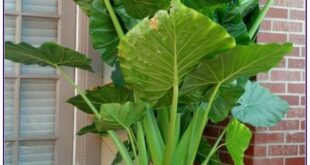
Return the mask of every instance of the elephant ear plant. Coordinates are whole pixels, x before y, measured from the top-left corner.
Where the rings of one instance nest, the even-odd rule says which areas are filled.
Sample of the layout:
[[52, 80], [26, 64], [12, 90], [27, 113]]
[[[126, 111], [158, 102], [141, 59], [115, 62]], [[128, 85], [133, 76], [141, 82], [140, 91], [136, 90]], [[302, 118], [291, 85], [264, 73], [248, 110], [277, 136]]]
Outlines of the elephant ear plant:
[[[279, 63], [284, 55], [291, 52], [293, 46], [289, 43], [279, 44], [275, 43], [265, 44], [256, 44], [255, 39], [259, 26], [272, 2], [269, 0], [264, 7], [260, 10], [257, 0], [184, 0], [179, 1], [161, 0], [110, 0], [74, 0], [90, 18], [90, 35], [92, 39], [93, 46], [101, 56], [103, 61], [115, 68], [112, 75], [113, 83], [83, 91], [69, 77], [62, 67], [67, 66], [91, 71], [90, 60], [86, 56], [71, 49], [63, 47], [55, 43], [48, 42], [37, 48], [23, 42], [18, 44], [6, 41], [5, 48], [5, 58], [10, 60], [28, 65], [35, 64], [54, 67], [75, 87], [79, 95], [72, 97], [67, 101], [82, 111], [93, 116], [93, 123], [81, 129], [77, 134], [93, 133], [99, 136], [110, 136], [113, 140], [119, 151], [113, 164], [123, 162], [128, 165], [145, 165], [149, 164], [158, 165], [164, 165], [221, 164], [218, 154], [218, 150], [225, 146], [236, 165], [242, 165], [245, 151], [249, 145], [252, 133], [246, 124], [259, 127], [271, 127], [281, 120], [288, 109], [288, 104], [277, 96], [272, 94], [256, 82], [250, 82], [248, 78], [262, 72], [266, 72]], [[203, 135], [204, 129], [209, 122], [217, 123], [226, 119], [230, 121], [214, 143], [210, 143]], [[124, 129], [128, 135], [128, 141], [122, 142], [115, 131]]]

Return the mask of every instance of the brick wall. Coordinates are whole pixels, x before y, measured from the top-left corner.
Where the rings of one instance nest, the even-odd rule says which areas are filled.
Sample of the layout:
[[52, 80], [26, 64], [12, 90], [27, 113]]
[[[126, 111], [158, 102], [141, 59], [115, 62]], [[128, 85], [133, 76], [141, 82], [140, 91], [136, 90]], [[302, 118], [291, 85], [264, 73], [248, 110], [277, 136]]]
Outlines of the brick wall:
[[284, 42], [288, 41], [294, 43], [294, 49], [293, 53], [289, 55], [280, 63], [278, 67], [266, 74], [259, 74], [256, 80], [276, 94], [287, 100], [290, 105], [290, 109], [284, 120], [275, 126], [267, 129], [263, 128], [256, 128], [253, 140], [253, 156], [249, 156], [249, 157], [255, 165], [265, 164], [280, 165], [304, 165], [305, 151], [305, 77], [305, 0], [274, 0], [273, 6], [268, 13], [259, 33], [258, 38], [258, 43], [277, 42]]
[[[246, 152], [245, 161], [246, 165], [305, 165], [305, 54], [305, 0], [274, 0], [273, 5], [267, 15], [258, 35], [258, 43], [264, 43], [277, 42], [281, 43], [289, 41], [294, 44], [294, 52], [288, 55], [278, 66], [268, 73], [257, 75], [257, 80], [264, 86], [268, 88], [274, 93], [287, 100], [290, 105], [290, 110], [284, 119], [274, 127], [270, 128], [252, 128], [253, 136], [250, 146]], [[224, 127], [228, 123], [225, 121], [215, 125], [211, 124], [205, 129], [205, 133], [212, 142], [216, 139]], [[220, 150], [220, 159], [227, 164], [233, 164], [226, 150]], [[260, 0], [261, 4], [265, 4], [265, 0]]]

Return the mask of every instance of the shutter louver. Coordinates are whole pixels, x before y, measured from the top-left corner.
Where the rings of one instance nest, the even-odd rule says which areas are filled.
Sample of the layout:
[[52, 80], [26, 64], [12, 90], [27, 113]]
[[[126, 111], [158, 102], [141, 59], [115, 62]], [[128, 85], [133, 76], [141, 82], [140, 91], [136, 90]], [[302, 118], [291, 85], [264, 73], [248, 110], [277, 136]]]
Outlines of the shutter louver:
[[[5, 16], [5, 41], [15, 41], [16, 21], [16, 17], [14, 16]], [[5, 69], [4, 67], [5, 73], [6, 75], [10, 75], [14, 74], [14, 65], [11, 61], [7, 60], [5, 60]]]
[[54, 153], [54, 143], [49, 141], [39, 141], [41, 142], [35, 141], [27, 141], [25, 142], [21, 142], [19, 149], [19, 165], [53, 165]]
[[[36, 47], [38, 47], [43, 43], [47, 41], [52, 41], [56, 42], [57, 40], [57, 20], [53, 19], [41, 18], [23, 17], [22, 30], [22, 41], [26, 42]], [[56, 74], [56, 70], [50, 67], [43, 67], [36, 65], [22, 65], [22, 74]]]
[[52, 14], [56, 15], [57, 13], [57, 0], [22, 0], [23, 4], [22, 5], [23, 12], [31, 13], [42, 14]]
[[5, 0], [4, 6], [5, 10], [5, 12], [12, 12], [16, 11], [16, 7], [15, 0]]
[[4, 154], [4, 161], [5, 165], [11, 165], [13, 164], [12, 159], [12, 143], [10, 142], [5, 142], [4, 149], [5, 147]]
[[55, 116], [56, 94], [56, 82], [52, 80], [35, 79], [33, 80], [21, 80], [21, 87], [20, 92], [21, 90], [20, 99], [21, 104], [20, 111], [20, 136], [22, 137], [29, 136], [33, 137], [34, 136], [38, 136], [55, 135]]
[[5, 80], [5, 90], [4, 111], [5, 116], [4, 119], [5, 122], [4, 126], [5, 126], [4, 130], [5, 138], [8, 138], [13, 136], [13, 128], [14, 120], [13, 122], [14, 116], [14, 80], [7, 79], [9, 80]]

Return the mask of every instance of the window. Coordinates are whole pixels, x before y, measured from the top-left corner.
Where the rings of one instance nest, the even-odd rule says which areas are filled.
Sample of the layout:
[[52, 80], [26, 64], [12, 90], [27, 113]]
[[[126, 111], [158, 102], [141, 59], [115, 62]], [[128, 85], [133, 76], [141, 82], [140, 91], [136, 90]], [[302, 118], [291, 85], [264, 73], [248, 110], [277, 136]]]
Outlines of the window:
[[[5, 60], [5, 105], [4, 109], [5, 155], [4, 157], [6, 165], [44, 165], [63, 164], [67, 165], [72, 164], [73, 114], [73, 107], [65, 103], [68, 98], [74, 95], [74, 90], [53, 68], [47, 67], [19, 65]], [[76, 15], [74, 2], [70, 0], [5, 0], [5, 41], [19, 42], [23, 41], [31, 44], [37, 46], [46, 41], [54, 41], [71, 48], [75, 48], [75, 17]], [[74, 74], [73, 69], [67, 69], [68, 73], [73, 77]]]

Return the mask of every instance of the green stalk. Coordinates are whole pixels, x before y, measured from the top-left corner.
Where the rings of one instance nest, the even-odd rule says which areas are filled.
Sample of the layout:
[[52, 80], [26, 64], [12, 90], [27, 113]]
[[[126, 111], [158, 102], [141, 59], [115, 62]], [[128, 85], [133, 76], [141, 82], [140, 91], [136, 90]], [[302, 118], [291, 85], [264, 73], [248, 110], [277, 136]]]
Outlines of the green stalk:
[[[216, 94], [218, 91], [221, 84], [220, 82], [219, 84], [217, 84], [212, 93], [209, 99], [206, 109], [203, 110], [199, 108], [195, 111], [194, 116], [194, 117], [191, 122], [190, 125], [182, 137], [178, 146], [177, 149], [175, 156], [175, 160], [180, 159], [182, 159], [179, 164], [193, 164], [196, 155], [203, 131], [208, 120], [208, 115], [214, 101]], [[182, 150], [186, 149], [186, 152], [182, 151]]]
[[227, 126], [222, 132], [220, 136], [218, 138], [216, 142], [213, 146], [207, 157], [201, 165], [207, 165], [210, 160], [212, 155], [219, 149], [219, 144], [227, 130]]
[[257, 18], [253, 24], [249, 31], [249, 37], [252, 39], [256, 32], [263, 20], [268, 11], [271, 6], [273, 2], [273, 0], [268, 0], [267, 2], [260, 12]]
[[143, 125], [146, 136], [146, 140], [150, 154], [152, 160], [154, 165], [161, 165], [163, 160], [164, 143], [161, 136], [160, 131], [157, 124], [155, 117], [152, 110], [151, 109], [147, 110], [147, 111], [143, 120]]
[[109, 14], [111, 18], [117, 33], [119, 38], [120, 38], [120, 39], [124, 37], [124, 33], [118, 20], [116, 15], [110, 2], [110, 0], [104, 0], [104, 2], [108, 11]]
[[95, 115], [97, 119], [100, 119], [101, 117], [99, 113], [92, 103], [91, 102], [84, 93], [84, 91], [82, 91], [80, 87], [75, 83], [63, 69], [57, 66], [55, 66], [60, 72], [64, 77], [77, 91], [81, 96], [83, 99], [87, 104]]
[[137, 151], [135, 145], [134, 139], [133, 136], [133, 132], [128, 128], [126, 128], [126, 130], [128, 134], [130, 142], [132, 148], [134, 153], [135, 159], [136, 161], [138, 158]]
[[173, 97], [171, 109], [170, 121], [169, 125], [168, 138], [165, 153], [164, 162], [162, 162], [166, 165], [171, 165], [174, 152], [176, 145], [175, 146], [176, 142], [175, 141], [177, 138], [175, 132], [176, 134], [177, 118], [177, 113], [178, 97], [179, 91], [178, 84], [175, 84], [173, 88]]
[[141, 165], [147, 165], [148, 163], [147, 153], [145, 139], [142, 123], [141, 125], [141, 122], [138, 122], [137, 125], [137, 144], [139, 152], [138, 155], [139, 156], [138, 160], [138, 164]]
[[134, 163], [131, 159], [131, 158], [124, 145], [118, 136], [114, 131], [109, 131], [111, 130], [107, 131], [108, 133], [111, 137], [117, 147], [118, 148], [121, 155], [123, 159], [126, 164], [127, 165], [134, 165]]
[[[84, 100], [94, 113], [96, 117], [96, 118], [100, 119], [101, 118], [99, 113], [95, 107], [94, 106], [81, 89], [69, 76], [63, 69], [57, 66], [55, 66], [69, 83], [74, 87]], [[127, 151], [124, 145], [121, 141], [117, 136], [117, 135], [114, 131], [110, 130], [109, 129], [108, 133], [112, 138], [123, 158], [127, 164], [128, 165], [134, 165], [134, 164], [131, 159], [128, 152]]]
[[191, 153], [190, 159], [191, 160], [189, 161], [193, 163], [195, 158], [195, 153], [197, 152], [200, 140], [200, 136], [201, 137], [206, 124], [209, 118], [208, 119], [208, 115], [210, 111], [216, 95], [218, 91], [221, 84], [222, 83], [217, 84], [211, 96], [210, 97], [207, 107], [207, 108], [204, 112], [202, 117], [203, 117], [202, 121], [197, 123], [199, 124], [195, 127], [198, 129], [198, 134], [196, 134], [193, 138], [195, 139], [191, 139], [195, 142], [193, 153]]

